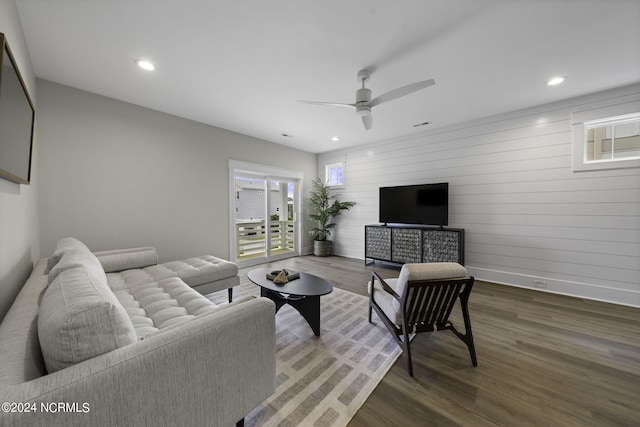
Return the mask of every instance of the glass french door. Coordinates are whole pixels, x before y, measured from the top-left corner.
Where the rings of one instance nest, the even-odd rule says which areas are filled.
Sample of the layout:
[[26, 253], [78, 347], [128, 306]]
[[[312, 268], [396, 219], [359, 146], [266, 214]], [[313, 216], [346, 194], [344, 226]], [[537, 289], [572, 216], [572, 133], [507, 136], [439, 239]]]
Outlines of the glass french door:
[[233, 217], [231, 250], [236, 262], [242, 267], [285, 258], [298, 255], [299, 251], [298, 196], [300, 180], [295, 178], [262, 174], [258, 171], [242, 170], [233, 170]]

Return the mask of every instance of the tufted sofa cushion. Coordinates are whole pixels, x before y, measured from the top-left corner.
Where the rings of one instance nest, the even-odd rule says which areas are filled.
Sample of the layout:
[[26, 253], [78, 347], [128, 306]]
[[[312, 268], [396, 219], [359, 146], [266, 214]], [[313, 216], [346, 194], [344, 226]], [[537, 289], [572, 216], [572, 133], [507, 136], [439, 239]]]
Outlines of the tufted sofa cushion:
[[173, 277], [178, 277], [176, 273], [160, 265], [154, 265], [140, 269], [133, 269], [106, 274], [107, 280], [110, 287], [113, 291], [125, 290], [129, 288], [146, 284]]
[[45, 290], [40, 306], [37, 323], [39, 340], [47, 371], [51, 373], [72, 365], [138, 341], [135, 330], [129, 316], [108, 287], [104, 273], [90, 268], [79, 267], [62, 270]]
[[176, 277], [181, 279], [189, 286], [196, 286], [215, 281], [237, 276], [238, 272], [238, 268], [236, 264], [210, 255], [195, 257], [179, 261], [172, 261], [137, 269], [133, 269], [117, 272], [107, 274], [108, 283], [112, 290], [116, 291], [143, 284], [157, 281], [172, 277]]
[[170, 261], [160, 265], [170, 271], [174, 272], [186, 283], [190, 286], [195, 286], [210, 282], [227, 278], [238, 274], [238, 266], [234, 263], [209, 255], [190, 258], [180, 261]]
[[139, 338], [144, 338], [180, 324], [215, 310], [218, 306], [213, 303], [188, 286], [180, 279], [176, 277], [170, 277], [153, 282], [146, 282], [115, 290], [114, 294], [126, 311], [132, 322], [136, 333]]

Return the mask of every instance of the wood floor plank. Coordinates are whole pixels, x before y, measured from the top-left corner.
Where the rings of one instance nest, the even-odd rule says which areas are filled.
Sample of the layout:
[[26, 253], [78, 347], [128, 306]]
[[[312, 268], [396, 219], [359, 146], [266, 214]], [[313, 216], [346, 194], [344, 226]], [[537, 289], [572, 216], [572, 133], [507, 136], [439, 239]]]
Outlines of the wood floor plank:
[[[350, 427], [373, 426], [528, 426], [640, 426], [640, 309], [485, 282], [477, 281], [468, 302], [479, 367], [473, 367], [466, 346], [448, 331], [418, 335], [412, 344], [415, 378], [407, 376], [405, 356], [401, 356], [350, 423]], [[331, 281], [336, 287], [367, 296], [366, 284], [374, 270], [384, 278], [398, 277], [399, 267], [386, 264], [364, 265], [363, 261], [332, 256], [324, 258], [302, 256], [266, 265], [313, 273]], [[451, 319], [460, 329], [464, 329], [458, 305]], [[242, 278], [252, 268], [245, 268], [239, 272]]]

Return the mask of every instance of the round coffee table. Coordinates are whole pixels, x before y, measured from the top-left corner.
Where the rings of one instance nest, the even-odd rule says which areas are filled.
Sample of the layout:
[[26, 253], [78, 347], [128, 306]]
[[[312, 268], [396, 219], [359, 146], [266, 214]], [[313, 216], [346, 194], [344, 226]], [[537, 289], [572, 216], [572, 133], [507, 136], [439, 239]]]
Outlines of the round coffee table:
[[272, 281], [266, 278], [267, 274], [280, 269], [274, 268], [262, 268], [248, 271], [248, 279], [255, 284], [261, 287], [261, 296], [268, 298], [276, 304], [276, 313], [284, 304], [288, 304], [294, 308], [300, 313], [310, 326], [316, 336], [320, 336], [320, 296], [331, 293], [333, 289], [331, 283], [326, 280], [312, 274], [300, 272], [300, 277], [282, 285], [276, 284]]

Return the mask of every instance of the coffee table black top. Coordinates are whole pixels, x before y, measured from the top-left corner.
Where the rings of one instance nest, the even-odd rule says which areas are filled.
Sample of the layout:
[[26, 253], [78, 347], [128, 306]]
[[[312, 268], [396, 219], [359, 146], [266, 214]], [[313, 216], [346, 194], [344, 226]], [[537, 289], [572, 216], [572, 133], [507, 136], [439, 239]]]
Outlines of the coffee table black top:
[[303, 296], [319, 296], [331, 293], [333, 289], [331, 283], [326, 280], [312, 274], [300, 272], [300, 277], [282, 285], [276, 284], [272, 281], [266, 278], [267, 274], [280, 269], [271, 267], [272, 268], [261, 268], [252, 270], [248, 272], [248, 277], [251, 282], [266, 289], [287, 294]]

